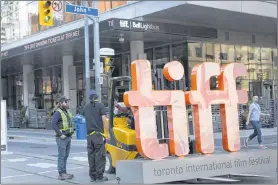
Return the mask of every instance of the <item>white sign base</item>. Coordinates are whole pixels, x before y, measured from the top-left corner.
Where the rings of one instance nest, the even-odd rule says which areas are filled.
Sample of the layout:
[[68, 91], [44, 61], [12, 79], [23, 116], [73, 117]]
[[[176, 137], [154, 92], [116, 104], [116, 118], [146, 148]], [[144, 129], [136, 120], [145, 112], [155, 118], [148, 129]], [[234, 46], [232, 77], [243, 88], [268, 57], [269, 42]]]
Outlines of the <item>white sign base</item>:
[[5, 100], [1, 100], [1, 153], [3, 152], [7, 152], [7, 117], [6, 102]]
[[176, 158], [172, 157], [162, 160], [146, 160], [142, 159], [130, 160], [117, 161], [116, 166], [116, 177], [121, 184], [126, 183], [134, 183], [147, 184], [164, 183], [177, 181], [190, 180], [198, 178], [206, 178], [231, 174], [236, 173], [262, 173], [266, 170], [273, 169], [273, 172], [277, 167], [277, 148], [261, 150], [243, 150], [239, 152], [230, 153], [226, 152], [217, 153], [210, 155], [190, 155], [183, 158]]

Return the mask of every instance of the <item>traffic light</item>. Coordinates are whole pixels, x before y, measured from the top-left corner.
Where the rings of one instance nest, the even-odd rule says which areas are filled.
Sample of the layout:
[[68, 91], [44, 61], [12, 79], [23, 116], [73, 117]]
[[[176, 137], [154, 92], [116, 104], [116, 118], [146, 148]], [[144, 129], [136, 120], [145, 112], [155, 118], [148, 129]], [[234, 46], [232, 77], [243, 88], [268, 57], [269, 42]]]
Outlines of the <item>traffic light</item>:
[[39, 24], [42, 26], [53, 26], [53, 16], [52, 1], [38, 1], [39, 5]]
[[110, 58], [109, 57], [105, 57], [104, 64], [105, 62], [105, 72], [109, 73], [108, 72], [110, 71], [111, 65]]
[[267, 75], [264, 71], [264, 73], [262, 73], [262, 79], [265, 80], [267, 79]]

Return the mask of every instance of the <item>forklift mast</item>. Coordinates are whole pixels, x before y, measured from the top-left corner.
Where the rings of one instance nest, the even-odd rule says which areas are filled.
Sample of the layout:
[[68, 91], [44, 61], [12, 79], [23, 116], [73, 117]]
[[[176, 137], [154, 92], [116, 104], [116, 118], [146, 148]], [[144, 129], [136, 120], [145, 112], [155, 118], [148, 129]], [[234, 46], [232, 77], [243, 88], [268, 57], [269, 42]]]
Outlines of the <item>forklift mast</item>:
[[115, 101], [116, 93], [123, 95], [123, 94], [125, 91], [129, 91], [131, 88], [131, 78], [128, 76], [122, 76], [120, 77], [115, 77], [111, 78], [109, 82], [110, 85], [109, 89], [110, 89], [108, 98], [109, 100], [109, 124], [110, 128], [113, 128], [114, 109], [115, 105]]

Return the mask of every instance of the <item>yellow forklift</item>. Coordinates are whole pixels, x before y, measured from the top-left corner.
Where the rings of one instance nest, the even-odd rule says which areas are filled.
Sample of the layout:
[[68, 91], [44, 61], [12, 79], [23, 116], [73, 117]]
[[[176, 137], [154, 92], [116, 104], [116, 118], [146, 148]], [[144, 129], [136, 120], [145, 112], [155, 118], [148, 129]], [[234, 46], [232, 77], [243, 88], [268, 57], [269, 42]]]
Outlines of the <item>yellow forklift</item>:
[[107, 150], [106, 160], [105, 173], [114, 173], [115, 171], [116, 161], [121, 160], [128, 160], [137, 158], [139, 155], [136, 148], [136, 138], [134, 126], [134, 121], [131, 109], [127, 112], [118, 114], [115, 113], [115, 103], [123, 103], [123, 96], [124, 92], [131, 90], [131, 78], [128, 76], [122, 76], [120, 77], [114, 77], [110, 79], [109, 103], [109, 114], [108, 118], [109, 124], [109, 131], [111, 139], [106, 141], [106, 152]]

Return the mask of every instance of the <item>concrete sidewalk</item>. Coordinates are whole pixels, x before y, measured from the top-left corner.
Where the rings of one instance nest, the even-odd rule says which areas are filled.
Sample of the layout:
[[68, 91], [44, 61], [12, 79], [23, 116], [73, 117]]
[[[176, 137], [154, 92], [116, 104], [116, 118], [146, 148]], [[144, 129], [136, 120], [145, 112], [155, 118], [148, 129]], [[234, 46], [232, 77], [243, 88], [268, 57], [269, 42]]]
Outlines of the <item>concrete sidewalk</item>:
[[[8, 140], [25, 141], [26, 143], [26, 141], [34, 143], [43, 142], [52, 143], [56, 143], [55, 133], [53, 130], [37, 129], [16, 129], [10, 128], [8, 131]], [[76, 139], [76, 133], [73, 135], [72, 144], [82, 145], [86, 145], [87, 144], [86, 140], [80, 140]]]
[[[10, 140], [23, 141], [33, 142], [37, 143], [38, 142], [45, 142], [52, 143], [52, 142], [56, 143], [54, 131], [53, 130], [33, 129], [9, 129], [8, 132], [8, 139]], [[262, 128], [262, 130], [263, 136], [267, 136], [271, 137], [272, 136], [277, 137], [277, 127], [273, 128]], [[72, 141], [72, 144], [82, 145], [86, 145], [88, 141], [84, 140], [80, 140], [76, 139], [76, 135], [74, 133]], [[253, 132], [253, 130], [240, 130], [240, 134], [241, 138], [245, 138]], [[214, 133], [214, 138], [217, 140], [221, 140], [222, 136], [221, 132], [217, 133]]]

